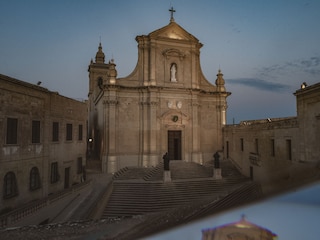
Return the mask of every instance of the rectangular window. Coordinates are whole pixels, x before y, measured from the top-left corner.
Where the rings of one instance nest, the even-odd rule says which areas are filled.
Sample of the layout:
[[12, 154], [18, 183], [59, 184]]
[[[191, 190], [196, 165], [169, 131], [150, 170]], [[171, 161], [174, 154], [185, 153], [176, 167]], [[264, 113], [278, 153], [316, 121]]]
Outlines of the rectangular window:
[[227, 160], [229, 157], [229, 141], [226, 141], [226, 150]]
[[59, 140], [59, 122], [53, 122], [52, 127], [52, 141], [54, 142], [58, 142]]
[[66, 124], [66, 139], [67, 141], [71, 141], [72, 139], [72, 124]]
[[259, 144], [258, 139], [255, 139], [255, 153], [258, 154], [259, 152]]
[[287, 139], [286, 142], [287, 157], [288, 160], [292, 160], [292, 146], [291, 139]]
[[52, 164], [51, 162], [51, 183], [54, 183], [58, 181], [59, 179], [58, 168], [58, 164], [57, 162], [53, 162]]
[[40, 121], [32, 121], [32, 143], [40, 143]]
[[271, 157], [272, 155], [274, 158], [275, 154], [275, 141], [276, 140], [272, 139], [270, 141]]
[[82, 158], [80, 156], [77, 161], [77, 171], [78, 169], [77, 173], [80, 174], [83, 172], [82, 162]]
[[78, 140], [81, 141], [83, 140], [83, 126], [81, 125], [79, 125], [78, 130]]
[[7, 131], [6, 140], [6, 144], [17, 144], [17, 140], [18, 126], [18, 119], [14, 118], [7, 118]]
[[244, 151], [244, 139], [242, 138], [240, 138], [240, 145], [241, 151]]

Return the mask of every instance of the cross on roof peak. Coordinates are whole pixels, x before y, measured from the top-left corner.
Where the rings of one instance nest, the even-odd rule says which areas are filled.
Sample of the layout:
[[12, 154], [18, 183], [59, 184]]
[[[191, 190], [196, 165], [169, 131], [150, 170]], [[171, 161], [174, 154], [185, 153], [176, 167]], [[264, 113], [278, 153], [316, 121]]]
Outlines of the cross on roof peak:
[[173, 22], [174, 21], [174, 17], [173, 16], [174, 12], [176, 12], [176, 10], [172, 7], [168, 10], [172, 13], [171, 14], [170, 22]]

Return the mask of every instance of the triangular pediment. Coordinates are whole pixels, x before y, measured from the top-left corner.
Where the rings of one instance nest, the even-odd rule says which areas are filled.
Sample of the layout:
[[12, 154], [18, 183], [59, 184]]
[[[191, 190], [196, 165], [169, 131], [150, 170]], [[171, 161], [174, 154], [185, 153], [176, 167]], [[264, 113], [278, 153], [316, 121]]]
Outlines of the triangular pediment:
[[192, 41], [199, 42], [199, 40], [191, 34], [189, 33], [178, 24], [176, 22], [172, 21], [167, 25], [162, 28], [161, 28], [150, 33], [149, 36], [151, 38], [164, 38], [180, 40]]

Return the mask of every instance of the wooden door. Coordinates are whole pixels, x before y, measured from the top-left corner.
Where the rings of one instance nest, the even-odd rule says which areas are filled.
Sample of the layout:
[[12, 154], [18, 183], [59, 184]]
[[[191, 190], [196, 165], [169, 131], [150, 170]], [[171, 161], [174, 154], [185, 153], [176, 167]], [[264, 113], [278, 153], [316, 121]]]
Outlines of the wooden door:
[[169, 159], [172, 160], [181, 160], [181, 131], [168, 131], [168, 151]]

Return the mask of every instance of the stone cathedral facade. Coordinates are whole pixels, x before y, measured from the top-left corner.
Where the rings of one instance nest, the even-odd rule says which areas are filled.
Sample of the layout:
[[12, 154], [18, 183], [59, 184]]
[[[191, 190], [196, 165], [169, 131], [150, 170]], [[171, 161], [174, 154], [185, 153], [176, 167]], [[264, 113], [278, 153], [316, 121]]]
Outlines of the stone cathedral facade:
[[202, 46], [198, 39], [185, 30], [171, 17], [169, 24], [146, 35], [137, 36], [136, 40], [138, 44], [138, 59], [136, 67], [129, 76], [122, 78], [117, 78], [116, 65], [113, 60], [107, 62], [100, 43], [94, 62], [92, 59], [88, 69], [89, 73], [89, 115], [88, 128], [90, 141], [88, 150], [90, 158], [95, 158], [101, 161], [102, 171], [112, 173], [126, 166], [148, 167], [156, 165], [162, 161], [162, 157], [167, 151], [171, 160], [182, 160], [190, 162], [202, 163], [211, 159], [214, 152], [223, 150], [222, 129], [226, 122], [227, 97], [232, 93], [226, 91], [223, 73], [219, 70], [214, 85], [209, 82], [202, 73], [200, 62], [200, 50]]

